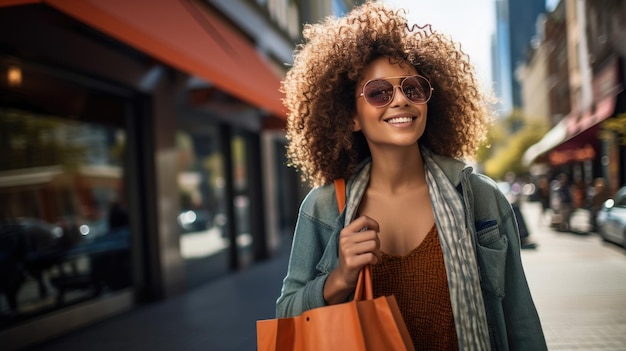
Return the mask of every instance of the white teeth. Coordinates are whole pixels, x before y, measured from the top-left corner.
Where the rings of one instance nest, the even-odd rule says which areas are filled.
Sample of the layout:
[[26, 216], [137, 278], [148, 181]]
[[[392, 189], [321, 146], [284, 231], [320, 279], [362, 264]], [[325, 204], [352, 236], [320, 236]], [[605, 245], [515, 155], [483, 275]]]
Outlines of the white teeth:
[[410, 117], [398, 117], [396, 118], [392, 118], [388, 120], [387, 119], [387, 123], [395, 124], [398, 123], [407, 123], [412, 121], [413, 119]]

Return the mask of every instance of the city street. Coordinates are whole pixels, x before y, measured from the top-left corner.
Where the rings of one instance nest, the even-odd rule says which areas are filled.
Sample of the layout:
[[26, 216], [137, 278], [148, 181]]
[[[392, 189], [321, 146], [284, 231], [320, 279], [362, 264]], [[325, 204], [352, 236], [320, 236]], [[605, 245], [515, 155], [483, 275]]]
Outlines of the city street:
[[[604, 242], [595, 234], [588, 235], [556, 232], [547, 227], [547, 220], [540, 217], [540, 203], [525, 203], [523, 209], [526, 221], [531, 231], [531, 239], [539, 244], [536, 250], [522, 250], [522, 257], [530, 287], [541, 319], [548, 344], [550, 350], [626, 350], [626, 257], [624, 248]], [[572, 219], [572, 226], [582, 232], [587, 228], [587, 212], [578, 211]]]

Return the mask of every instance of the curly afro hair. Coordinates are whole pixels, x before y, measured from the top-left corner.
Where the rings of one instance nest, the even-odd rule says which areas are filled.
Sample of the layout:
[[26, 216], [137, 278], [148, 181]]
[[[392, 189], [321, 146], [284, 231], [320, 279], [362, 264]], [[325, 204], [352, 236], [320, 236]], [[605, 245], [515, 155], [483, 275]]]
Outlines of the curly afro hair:
[[365, 67], [378, 57], [387, 57], [393, 60], [406, 62], [414, 66], [418, 73], [428, 78], [435, 90], [428, 104], [428, 117], [425, 132], [418, 142], [436, 154], [459, 159], [474, 156], [485, 135], [487, 125], [491, 120], [491, 96], [482, 91], [468, 57], [451, 38], [432, 30], [431, 26], [409, 26], [403, 10], [394, 10], [374, 2], [365, 2], [341, 18], [329, 17], [317, 24], [306, 24], [303, 31], [304, 42], [296, 48], [293, 65], [282, 82], [281, 90], [285, 95], [284, 103], [288, 111], [287, 132], [289, 165], [300, 169], [302, 180], [316, 186], [331, 183], [335, 178], [352, 176], [359, 162], [369, 156], [369, 149], [362, 132], [353, 132], [351, 126], [356, 107], [356, 89]]

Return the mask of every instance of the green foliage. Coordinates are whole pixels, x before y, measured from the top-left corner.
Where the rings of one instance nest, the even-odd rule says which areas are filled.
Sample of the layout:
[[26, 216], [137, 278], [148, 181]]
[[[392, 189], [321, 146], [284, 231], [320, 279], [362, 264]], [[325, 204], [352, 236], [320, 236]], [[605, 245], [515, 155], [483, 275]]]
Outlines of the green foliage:
[[613, 133], [617, 135], [619, 139], [619, 141], [622, 146], [626, 146], [626, 113], [623, 113], [608, 119], [603, 122], [601, 127], [602, 133]]
[[487, 175], [495, 179], [503, 179], [507, 172], [513, 172], [519, 175], [527, 173], [527, 167], [523, 166], [521, 160], [524, 153], [528, 148], [539, 141], [549, 129], [545, 121], [538, 119], [529, 119], [524, 117], [519, 110], [515, 110], [508, 116], [493, 125], [488, 132], [487, 142], [479, 149], [478, 154], [477, 161], [483, 165], [483, 172]]

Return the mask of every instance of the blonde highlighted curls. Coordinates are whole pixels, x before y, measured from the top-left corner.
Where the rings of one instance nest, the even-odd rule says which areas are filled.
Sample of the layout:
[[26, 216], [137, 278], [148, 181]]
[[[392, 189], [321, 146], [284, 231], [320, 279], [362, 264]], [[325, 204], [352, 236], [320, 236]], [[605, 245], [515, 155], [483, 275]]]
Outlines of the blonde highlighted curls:
[[474, 156], [490, 121], [489, 98], [480, 88], [468, 56], [447, 36], [433, 31], [430, 26], [409, 26], [402, 10], [396, 11], [374, 2], [366, 2], [341, 18], [329, 18], [318, 24], [306, 25], [303, 32], [305, 42], [296, 48], [293, 66], [282, 82], [281, 90], [285, 93], [284, 103], [288, 110], [287, 135], [288, 140], [287, 153], [291, 165], [299, 169], [303, 180], [314, 186], [326, 184], [339, 177], [350, 178], [361, 160], [370, 155], [362, 132], [352, 132], [352, 119], [355, 113], [357, 84], [365, 67], [376, 58], [383, 57], [412, 64], [420, 75], [428, 77], [435, 90], [429, 103], [426, 130], [418, 142], [437, 154], [459, 159]]

